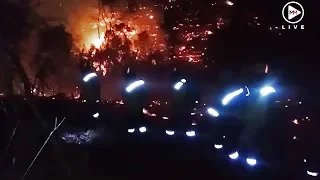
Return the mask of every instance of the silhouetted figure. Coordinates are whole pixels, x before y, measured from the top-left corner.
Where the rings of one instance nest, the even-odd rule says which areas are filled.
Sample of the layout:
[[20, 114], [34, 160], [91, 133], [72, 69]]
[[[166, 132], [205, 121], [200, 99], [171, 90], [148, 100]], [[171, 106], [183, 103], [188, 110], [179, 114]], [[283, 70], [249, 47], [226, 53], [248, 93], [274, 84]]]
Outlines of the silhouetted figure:
[[[84, 59], [80, 61], [79, 66], [81, 73], [81, 88], [80, 99], [87, 101], [96, 102], [96, 101], [101, 99], [101, 91], [100, 80], [97, 73], [95, 71], [92, 66], [92, 63]], [[94, 76], [89, 76], [92, 75]]]
[[[181, 81], [182, 78], [181, 73], [178, 69], [179, 68], [174, 67], [172, 70], [170, 79], [171, 81], [170, 86], [171, 84], [172, 96], [173, 100], [172, 101], [172, 118], [170, 121], [170, 126], [176, 127], [178, 125], [182, 123], [180, 122], [184, 119], [183, 114], [184, 109], [183, 106], [183, 100], [185, 97], [185, 86]], [[181, 83], [181, 87], [179, 87], [178, 88], [177, 83]]]
[[262, 88], [268, 86], [272, 87], [273, 83], [267, 79], [267, 75], [269, 75], [265, 72], [267, 65], [262, 63], [261, 63], [253, 66], [241, 73], [243, 75], [239, 75], [240, 79], [240, 82], [243, 87], [245, 93], [243, 93], [241, 98], [243, 102], [239, 102], [244, 108], [238, 108], [242, 111], [240, 119], [243, 121], [244, 128], [239, 138], [239, 143], [238, 147], [245, 152], [253, 150], [256, 145], [257, 134], [264, 124], [267, 118], [267, 114], [271, 97], [274, 92], [273, 91], [270, 95], [264, 96], [261, 93]]
[[[232, 141], [237, 144], [237, 148], [239, 148], [241, 153], [252, 153], [255, 151], [257, 134], [264, 125], [267, 118], [267, 113], [270, 106], [270, 101], [274, 93], [273, 91], [268, 95], [262, 95], [261, 91], [263, 87], [275, 85], [273, 80], [269, 78], [267, 73], [268, 67], [266, 64], [261, 63], [259, 64], [250, 64], [243, 66], [244, 68], [237, 72], [231, 74], [232, 78], [222, 78], [221, 88], [218, 92], [216, 104], [212, 106], [217, 109], [220, 115], [217, 120], [217, 126], [216, 133], [218, 139], [223, 137], [223, 135], [232, 135]], [[228, 98], [232, 94], [237, 94], [232, 98]]]
[[142, 126], [144, 123], [143, 108], [145, 107], [146, 103], [146, 93], [145, 84], [141, 84], [132, 88], [134, 83], [136, 83], [139, 81], [141, 82], [142, 79], [139, 79], [133, 66], [129, 66], [125, 69], [124, 74], [125, 81], [124, 94], [125, 106], [127, 110], [126, 112], [127, 121], [128, 119], [130, 128], [138, 128], [138, 126]]
[[173, 95], [172, 108], [172, 121], [170, 121], [171, 125], [173, 126], [186, 127], [191, 126], [192, 122], [191, 118], [190, 117], [190, 113], [194, 111], [193, 110], [195, 103], [196, 100], [199, 100], [198, 94], [196, 90], [197, 87], [192, 83], [191, 79], [187, 78], [187, 77], [182, 75], [181, 71], [177, 68], [175, 67], [172, 72], [171, 81], [172, 91]]

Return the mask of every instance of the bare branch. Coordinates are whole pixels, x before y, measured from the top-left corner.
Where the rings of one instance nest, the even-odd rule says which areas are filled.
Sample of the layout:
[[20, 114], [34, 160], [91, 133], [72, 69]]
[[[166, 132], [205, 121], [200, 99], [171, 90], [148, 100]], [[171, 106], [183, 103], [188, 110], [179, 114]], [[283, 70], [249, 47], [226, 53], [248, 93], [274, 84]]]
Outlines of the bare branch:
[[55, 123], [54, 128], [58, 127], [57, 126], [57, 116], [55, 119]]
[[65, 116], [61, 121], [54, 129], [52, 132], [56, 131], [62, 124], [66, 118]]
[[[6, 156], [6, 153], [9, 148], [16, 133], [16, 131], [20, 124], [20, 119], [18, 119], [18, 121], [16, 125], [13, 130], [12, 134], [6, 147], [2, 156], [0, 160], [1, 164], [0, 162], [0, 168], [2, 164], [2, 159], [3, 161], [5, 154]], [[4, 109], [5, 113], [8, 120], [9, 120], [9, 116], [5, 108]], [[2, 105], [4, 104], [1, 100]]]
[[[48, 137], [40, 149], [31, 163], [25, 172], [22, 178], [20, 179], [23, 180], [24, 180], [25, 177], [31, 168], [38, 157], [47, 143], [50, 139], [54, 132], [61, 126], [65, 119], [65, 116], [58, 125], [55, 125], [54, 129], [51, 131]], [[57, 121], [57, 116], [56, 119]]]
[[[45, 130], [47, 129], [47, 125], [45, 121], [42, 118], [36, 107], [33, 102], [32, 97], [33, 96], [27, 96], [26, 101], [32, 109], [32, 110], [36, 117], [40, 120], [41, 124]], [[65, 164], [61, 158], [60, 156], [60, 158], [61, 162], [64, 168], [67, 169], [67, 173], [71, 173], [70, 167], [66, 164]], [[53, 145], [56, 151], [58, 152], [57, 144], [53, 140]]]
[[12, 141], [12, 140], [14, 137], [16, 133], [16, 131], [20, 123], [20, 120], [18, 120], [18, 122], [15, 127], [13, 131], [9, 141], [6, 147], [6, 149], [8, 149]]

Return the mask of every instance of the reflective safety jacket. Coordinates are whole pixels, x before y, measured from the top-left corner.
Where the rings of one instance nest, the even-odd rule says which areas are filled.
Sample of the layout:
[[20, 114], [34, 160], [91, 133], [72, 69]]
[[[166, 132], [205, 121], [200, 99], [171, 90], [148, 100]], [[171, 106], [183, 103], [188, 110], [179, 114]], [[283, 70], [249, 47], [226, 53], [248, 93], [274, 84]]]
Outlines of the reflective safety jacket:
[[234, 117], [246, 121], [243, 123], [250, 123], [251, 121], [259, 123], [263, 123], [264, 119], [265, 119], [270, 102], [273, 98], [272, 97], [276, 91], [272, 85], [261, 83], [252, 83], [248, 85], [241, 85], [230, 87], [228, 87], [228, 90], [224, 91], [223, 95], [218, 96], [220, 106], [218, 107], [220, 116], [225, 116]]
[[127, 83], [124, 89], [124, 98], [127, 105], [128, 106], [133, 109], [140, 108], [144, 106], [146, 101], [146, 86], [147, 85], [143, 84], [137, 87], [130, 92], [126, 91], [126, 88], [131, 84], [135, 82], [141, 80], [139, 79], [135, 79], [137, 80], [133, 80]]

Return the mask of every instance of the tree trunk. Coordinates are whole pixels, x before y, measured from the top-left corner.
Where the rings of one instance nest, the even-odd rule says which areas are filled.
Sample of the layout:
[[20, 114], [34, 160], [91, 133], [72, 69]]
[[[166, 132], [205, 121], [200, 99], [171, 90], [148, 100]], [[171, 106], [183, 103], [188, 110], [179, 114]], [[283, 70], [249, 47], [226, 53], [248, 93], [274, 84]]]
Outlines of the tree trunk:
[[7, 55], [7, 54], [2, 51], [0, 51], [0, 62], [1, 60], [0, 67], [0, 93], [4, 93], [7, 95], [12, 95], [13, 93], [13, 74], [12, 63], [10, 59]]
[[9, 50], [8, 53], [12, 61], [12, 62], [15, 66], [19, 75], [20, 75], [22, 82], [23, 80], [25, 94], [27, 95], [31, 95], [31, 85], [28, 77], [26, 73], [20, 60], [20, 58], [18, 54], [19, 53], [16, 53], [11, 50]]
[[13, 81], [13, 72], [11, 71], [7, 78], [6, 85], [5, 83], [7, 90], [7, 95], [13, 95], [14, 94]]

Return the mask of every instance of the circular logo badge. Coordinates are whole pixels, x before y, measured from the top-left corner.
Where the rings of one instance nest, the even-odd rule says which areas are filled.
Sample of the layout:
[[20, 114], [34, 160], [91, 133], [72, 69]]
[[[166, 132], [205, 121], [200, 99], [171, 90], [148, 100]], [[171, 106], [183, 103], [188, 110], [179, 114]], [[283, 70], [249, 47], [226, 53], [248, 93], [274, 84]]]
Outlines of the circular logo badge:
[[282, 13], [283, 19], [287, 22], [291, 24], [295, 24], [300, 22], [303, 19], [304, 15], [304, 10], [303, 6], [299, 3], [294, 1], [291, 1], [284, 5], [283, 10], [282, 8]]

